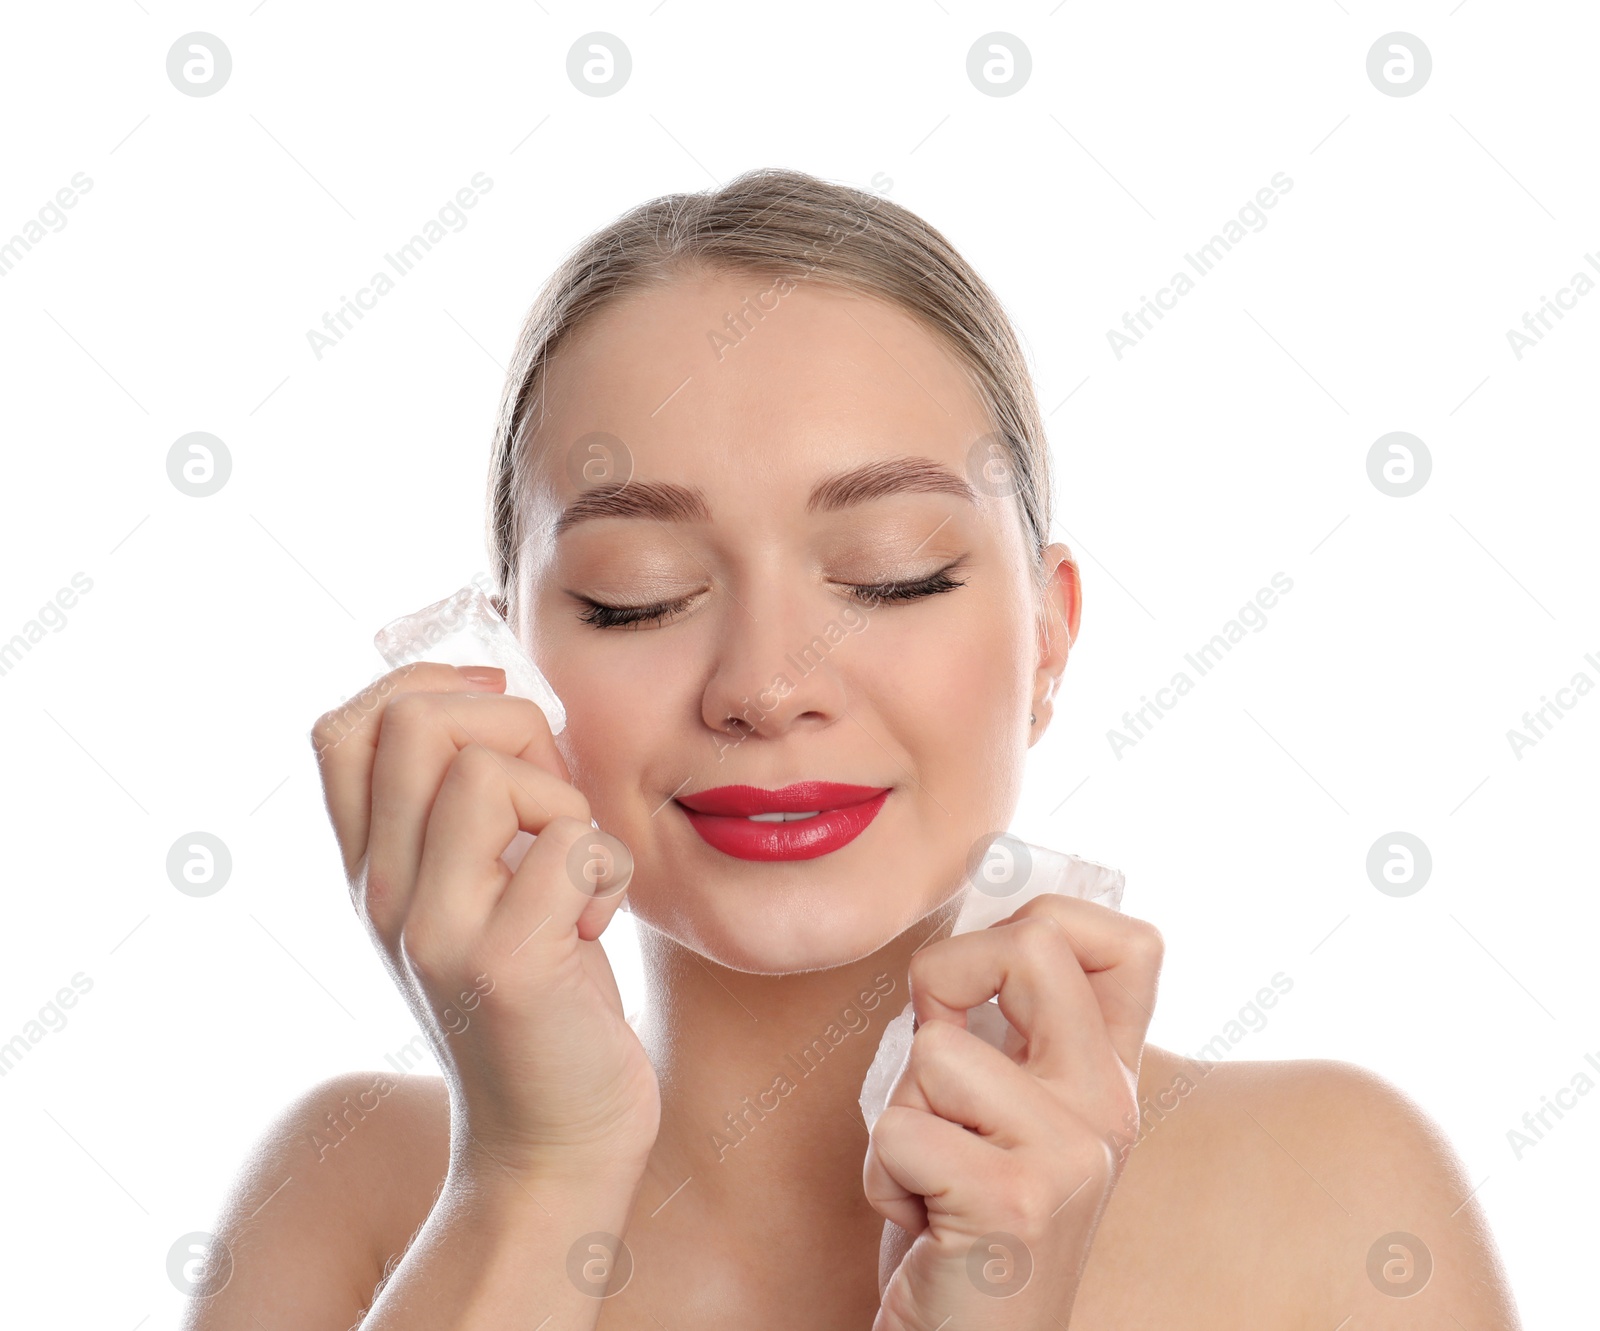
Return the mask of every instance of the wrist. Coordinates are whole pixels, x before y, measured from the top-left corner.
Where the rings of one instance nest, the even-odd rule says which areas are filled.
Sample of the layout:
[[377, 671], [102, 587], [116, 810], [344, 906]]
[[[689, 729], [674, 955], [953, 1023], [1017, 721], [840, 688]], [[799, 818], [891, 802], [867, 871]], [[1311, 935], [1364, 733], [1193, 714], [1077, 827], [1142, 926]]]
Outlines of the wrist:
[[532, 1152], [525, 1150], [510, 1151], [473, 1139], [459, 1146], [453, 1145], [445, 1185], [455, 1193], [479, 1198], [497, 1206], [512, 1206], [552, 1193], [564, 1198], [632, 1196], [648, 1165], [648, 1153], [593, 1152], [569, 1148], [554, 1148]]

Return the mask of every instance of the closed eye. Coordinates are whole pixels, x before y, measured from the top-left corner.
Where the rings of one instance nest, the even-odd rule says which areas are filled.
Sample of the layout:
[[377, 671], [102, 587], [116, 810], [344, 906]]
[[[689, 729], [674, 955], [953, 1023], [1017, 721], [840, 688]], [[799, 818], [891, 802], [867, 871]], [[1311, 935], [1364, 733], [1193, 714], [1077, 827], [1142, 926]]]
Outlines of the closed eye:
[[[882, 603], [904, 603], [944, 593], [965, 586], [965, 582], [952, 579], [948, 574], [964, 562], [963, 557], [926, 578], [912, 581], [869, 584], [844, 584], [854, 599], [870, 607]], [[668, 621], [687, 608], [695, 597], [691, 596], [674, 601], [640, 606], [614, 606], [601, 603], [580, 595], [576, 598], [589, 607], [579, 617], [581, 621], [597, 628], [637, 628], [651, 623]]]
[[966, 585], [964, 581], [958, 581], [949, 577], [950, 572], [965, 561], [957, 560], [927, 578], [909, 582], [891, 582], [869, 585], [850, 585], [860, 600], [869, 604], [878, 601], [900, 602], [920, 599], [950, 591]]

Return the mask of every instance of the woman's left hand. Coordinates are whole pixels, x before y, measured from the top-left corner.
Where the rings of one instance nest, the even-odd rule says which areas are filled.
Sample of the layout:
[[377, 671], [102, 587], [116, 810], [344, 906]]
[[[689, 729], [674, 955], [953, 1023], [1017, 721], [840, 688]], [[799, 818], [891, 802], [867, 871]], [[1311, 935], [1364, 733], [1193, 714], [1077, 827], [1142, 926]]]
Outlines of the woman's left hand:
[[[872, 1130], [862, 1178], [868, 1200], [886, 1219], [880, 1269], [883, 1294], [873, 1331], [1020, 1331], [1067, 1326], [1096, 1228], [1138, 1133], [1137, 1073], [1155, 998], [1164, 942], [1153, 925], [1081, 899], [1044, 893], [993, 926], [929, 943], [912, 956], [909, 977], [916, 1027], [909, 1058]], [[966, 1029], [967, 1010], [995, 996], [1012, 1030], [1003, 1052]]]

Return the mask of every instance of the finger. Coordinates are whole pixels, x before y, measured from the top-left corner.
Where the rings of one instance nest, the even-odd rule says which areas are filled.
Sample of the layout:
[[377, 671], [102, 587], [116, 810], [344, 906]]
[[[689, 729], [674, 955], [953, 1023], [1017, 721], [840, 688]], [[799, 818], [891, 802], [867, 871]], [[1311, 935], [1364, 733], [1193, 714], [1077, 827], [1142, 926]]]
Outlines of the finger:
[[403, 916], [405, 929], [424, 931], [442, 945], [463, 944], [479, 935], [491, 910], [512, 876], [500, 857], [519, 828], [535, 834], [537, 847], [551, 819], [564, 816], [577, 820], [589, 831], [588, 803], [580, 792], [531, 762], [496, 751], [476, 742], [456, 751], [427, 816], [414, 889]]
[[1006, 1019], [1028, 1042], [1027, 1066], [1042, 1078], [1065, 1079], [1076, 1069], [1096, 1066], [1108, 1046], [1129, 1070], [1136, 1068], [1151, 1015], [1161, 954], [1160, 934], [1151, 925], [1096, 904], [1053, 894], [1030, 901], [1006, 919], [984, 929], [939, 940], [913, 955], [910, 970], [911, 994], [918, 1021], [945, 1020], [964, 1027], [967, 1010], [995, 996]]
[[575, 928], [583, 941], [594, 941], [604, 931], [625, 897], [632, 870], [631, 856], [616, 857], [611, 852], [623, 843], [593, 828], [587, 818], [562, 816], [552, 820], [536, 838], [490, 914], [485, 930], [492, 955], [508, 958], [527, 956], [529, 952], [566, 942]]
[[1048, 1136], [1052, 1113], [1058, 1114], [1055, 1103], [1038, 1079], [981, 1037], [946, 1021], [931, 1021], [920, 1026], [913, 1039], [906, 1063], [886, 1102], [932, 1114], [966, 1127], [1004, 1150]]
[[863, 1190], [874, 1210], [915, 1236], [928, 1225], [931, 1212], [954, 1218], [983, 1214], [981, 1191], [1004, 1159], [1002, 1152], [983, 1138], [950, 1121], [900, 1105], [886, 1107], [874, 1123], [863, 1171]]
[[308, 734], [318, 761], [329, 816], [346, 858], [346, 873], [351, 873], [365, 851], [369, 828], [372, 764], [383, 714], [388, 700], [403, 686], [462, 692], [485, 687], [467, 680], [456, 667], [422, 662], [407, 664], [385, 674], [352, 697], [321, 715]]
[[1095, 995], [1108, 1037], [1125, 1066], [1136, 1070], [1153, 1014], [1164, 953], [1164, 939], [1158, 928], [1148, 921], [1105, 907], [1051, 894], [1025, 903], [1011, 918], [1038, 915], [1053, 920], [1066, 934], [1080, 968]]
[[386, 712], [391, 701], [401, 694], [420, 691], [447, 693], [478, 692], [504, 688], [504, 670], [494, 666], [474, 667], [498, 674], [498, 685], [468, 678], [459, 667], [432, 662], [414, 662], [395, 668], [317, 719], [309, 734], [319, 764], [329, 816], [345, 856], [347, 874], [351, 874], [366, 851], [370, 830], [373, 764]]
[[995, 997], [1004, 1018], [1027, 1044], [1022, 1062], [1034, 1076], [1058, 1082], [1102, 1069], [1110, 1055], [1108, 1037], [1095, 995], [1080, 967], [1066, 934], [1047, 920], [1037, 918], [997, 924], [930, 944], [914, 955], [909, 970], [910, 991], [918, 1028], [934, 1021], [965, 1027], [968, 1009]]
[[[542, 711], [530, 700], [493, 694], [449, 692], [402, 692], [389, 701], [373, 761], [371, 808], [364, 910], [385, 937], [393, 937], [408, 911], [422, 854], [430, 811], [448, 770], [462, 749], [475, 744], [540, 768], [544, 775], [525, 771], [520, 779], [531, 800], [527, 830], [535, 833], [553, 816], [582, 809], [588, 821], [587, 802], [570, 784]], [[504, 850], [515, 828], [494, 852], [496, 857]]]

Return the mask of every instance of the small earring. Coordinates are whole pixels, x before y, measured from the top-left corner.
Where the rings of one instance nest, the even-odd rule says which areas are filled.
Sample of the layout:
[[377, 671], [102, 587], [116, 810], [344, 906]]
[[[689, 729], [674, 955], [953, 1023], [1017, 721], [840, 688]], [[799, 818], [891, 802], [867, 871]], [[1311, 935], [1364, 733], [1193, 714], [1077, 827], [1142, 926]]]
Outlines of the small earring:
[[1036, 724], [1036, 717], [1034, 713], [1030, 713], [1030, 725]]

